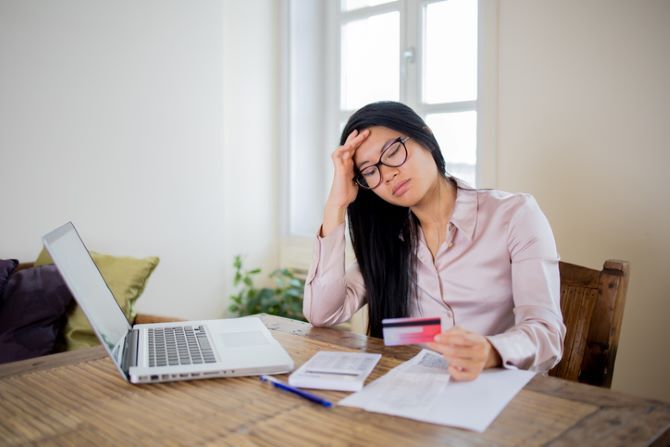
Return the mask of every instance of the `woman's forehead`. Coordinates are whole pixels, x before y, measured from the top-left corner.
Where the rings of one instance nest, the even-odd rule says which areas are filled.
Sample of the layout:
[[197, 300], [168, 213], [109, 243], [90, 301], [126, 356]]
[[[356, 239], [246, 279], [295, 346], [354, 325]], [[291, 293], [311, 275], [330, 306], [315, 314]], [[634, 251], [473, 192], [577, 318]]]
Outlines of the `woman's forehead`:
[[396, 138], [400, 135], [399, 132], [389, 128], [378, 126], [369, 128], [370, 134], [367, 138], [356, 151], [355, 158], [356, 163], [359, 164], [365, 161], [376, 161], [380, 155], [382, 148], [390, 141]]

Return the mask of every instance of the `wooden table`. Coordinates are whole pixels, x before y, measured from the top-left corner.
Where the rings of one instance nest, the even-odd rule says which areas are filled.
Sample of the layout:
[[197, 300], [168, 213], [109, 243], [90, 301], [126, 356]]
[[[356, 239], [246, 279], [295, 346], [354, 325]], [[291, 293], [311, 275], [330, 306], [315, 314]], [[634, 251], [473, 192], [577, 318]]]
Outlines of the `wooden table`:
[[[585, 445], [670, 445], [670, 404], [544, 376], [536, 376], [512, 401], [483, 434], [345, 407], [326, 408], [261, 384], [257, 377], [230, 378], [148, 385], [130, 385], [122, 379], [102, 349], [98, 347], [44, 357], [0, 366], [0, 445], [176, 445], [285, 446], [346, 445], [473, 445], [477, 446], [566, 445], [573, 447]], [[417, 347], [385, 347], [380, 340], [335, 329], [313, 328], [308, 324], [263, 314], [262, 319], [299, 365], [319, 350], [357, 350], [382, 353], [383, 357], [369, 380], [376, 378], [417, 353]], [[348, 393], [323, 391], [318, 393], [336, 402]]]

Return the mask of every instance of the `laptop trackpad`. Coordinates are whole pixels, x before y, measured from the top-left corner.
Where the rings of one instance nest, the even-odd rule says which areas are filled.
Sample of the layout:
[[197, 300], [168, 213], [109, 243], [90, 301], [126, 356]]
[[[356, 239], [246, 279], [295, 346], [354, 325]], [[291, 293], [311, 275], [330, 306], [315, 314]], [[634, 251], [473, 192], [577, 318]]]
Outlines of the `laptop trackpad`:
[[225, 348], [232, 348], [247, 347], [267, 345], [269, 342], [265, 336], [261, 332], [255, 331], [247, 331], [243, 332], [227, 332], [219, 334], [220, 340]]

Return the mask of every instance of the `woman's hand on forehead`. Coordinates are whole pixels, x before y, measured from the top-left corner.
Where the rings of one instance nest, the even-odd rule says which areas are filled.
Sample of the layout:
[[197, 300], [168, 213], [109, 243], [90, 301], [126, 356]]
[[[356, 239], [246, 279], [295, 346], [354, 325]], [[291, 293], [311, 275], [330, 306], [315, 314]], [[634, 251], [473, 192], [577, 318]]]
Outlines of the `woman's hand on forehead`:
[[352, 158], [356, 150], [369, 136], [371, 132], [370, 129], [365, 129], [359, 132], [359, 131], [355, 129], [350, 133], [345, 142], [342, 148], [346, 150], [351, 151]]

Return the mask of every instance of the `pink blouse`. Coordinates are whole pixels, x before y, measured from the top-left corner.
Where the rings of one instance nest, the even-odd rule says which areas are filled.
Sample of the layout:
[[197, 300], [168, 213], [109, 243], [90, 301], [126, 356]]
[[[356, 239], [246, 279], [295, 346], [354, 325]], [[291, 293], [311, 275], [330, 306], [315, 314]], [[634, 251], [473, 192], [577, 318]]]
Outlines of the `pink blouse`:
[[[533, 197], [528, 194], [515, 194], [494, 190], [458, 189], [456, 201], [445, 241], [439, 248], [434, 261], [421, 232], [419, 238], [417, 270], [418, 296], [409, 316], [440, 316], [446, 329], [456, 325], [485, 336], [500, 354], [504, 367], [546, 371], [558, 363], [562, 355], [565, 332], [560, 306], [559, 259], [550, 225]], [[356, 262], [345, 270], [345, 227], [343, 223], [326, 237], [317, 237], [314, 247], [313, 261], [306, 280], [303, 309], [305, 317], [315, 326], [329, 326], [349, 320], [366, 302], [365, 283]]]

